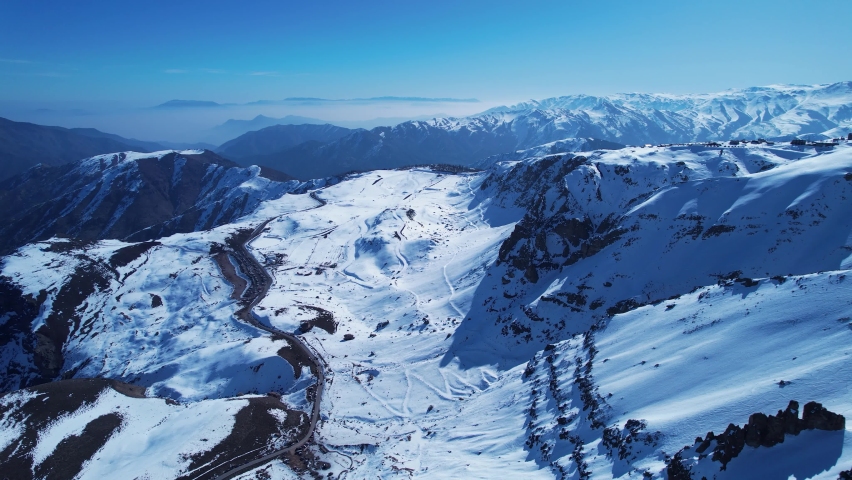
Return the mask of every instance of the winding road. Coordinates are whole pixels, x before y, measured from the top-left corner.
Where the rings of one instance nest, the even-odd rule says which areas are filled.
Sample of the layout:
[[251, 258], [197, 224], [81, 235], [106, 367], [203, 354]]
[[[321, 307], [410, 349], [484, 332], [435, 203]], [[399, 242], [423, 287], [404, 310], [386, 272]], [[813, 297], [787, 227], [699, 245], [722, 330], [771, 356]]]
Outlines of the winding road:
[[[293, 453], [308, 442], [314, 433], [320, 414], [320, 407], [326, 378], [323, 359], [297, 336], [263, 324], [253, 315], [252, 310], [267, 294], [272, 284], [272, 278], [261, 264], [248, 252], [246, 245], [257, 238], [274, 217], [267, 220], [254, 229], [249, 237], [237, 245], [231, 245], [233, 251], [229, 252], [237, 262], [242, 273], [252, 280], [243, 293], [243, 307], [234, 314], [237, 318], [275, 336], [285, 338], [301, 358], [305, 360], [317, 380], [308, 430], [298, 441], [289, 446], [243, 464], [217, 476], [214, 480], [225, 480], [257, 467], [285, 454]], [[320, 203], [316, 209], [327, 203], [312, 192], [309, 196]]]

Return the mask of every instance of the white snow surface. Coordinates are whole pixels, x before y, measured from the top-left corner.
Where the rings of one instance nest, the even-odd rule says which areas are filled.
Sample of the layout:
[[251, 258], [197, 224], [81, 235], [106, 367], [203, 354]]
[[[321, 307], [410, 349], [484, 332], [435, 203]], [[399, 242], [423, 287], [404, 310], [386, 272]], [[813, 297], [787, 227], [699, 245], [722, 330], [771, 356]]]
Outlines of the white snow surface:
[[787, 139], [798, 136], [810, 135], [815, 139], [845, 137], [852, 129], [852, 81], [830, 84], [808, 85], [776, 85], [729, 90], [717, 93], [680, 95], [635, 93], [604, 96], [574, 95], [523, 102], [515, 105], [493, 108], [481, 114], [461, 119], [437, 119], [430, 121], [437, 127], [455, 130], [466, 128], [472, 131], [508, 128], [516, 132], [523, 141], [519, 148], [528, 148], [558, 139], [590, 136], [628, 144], [665, 143], [714, 140], [776, 138]]
[[[236, 410], [220, 411], [237, 392], [282, 391], [287, 401], [308, 410], [303, 391], [313, 380], [306, 370], [298, 381], [265, 334], [235, 321], [231, 290], [208, 254], [211, 241], [221, 243], [231, 232], [273, 219], [249, 248], [274, 278], [273, 286], [254, 312], [263, 323], [293, 332], [319, 308], [332, 312], [339, 326], [333, 335], [315, 327], [302, 337], [321, 354], [330, 371], [316, 437], [335, 477], [366, 478], [403, 475], [421, 478], [578, 478], [581, 470], [593, 478], [665, 478], [665, 459], [710, 430], [720, 433], [730, 423], [745, 424], [752, 412], [774, 413], [792, 400], [817, 402], [849, 418], [852, 339], [849, 270], [852, 266], [852, 147], [842, 145], [828, 151], [778, 145], [719, 150], [695, 146], [638, 148], [499, 163], [486, 172], [454, 175], [423, 169], [369, 172], [313, 192], [325, 205], [305, 193], [268, 200], [238, 222], [209, 231], [170, 236], [119, 271], [106, 290], [91, 295], [80, 317], [93, 320], [88, 333], [74, 332], [65, 347], [65, 370], [82, 365], [77, 377], [100, 375], [146, 386], [149, 394], [177, 399], [186, 404], [172, 407], [157, 399], [130, 399], [121, 411], [127, 423], [85, 467], [81, 478], [97, 478], [123, 467], [121, 478], [132, 478], [150, 470], [150, 478], [168, 478], [181, 468], [179, 462], [142, 467], [162, 449], [197, 450], [196, 436], [142, 445], [131, 438], [148, 438], [156, 422], [136, 417], [162, 418], [166, 411], [193, 411], [202, 432], [215, 411], [225, 431]], [[852, 425], [843, 432], [808, 431], [773, 448], [747, 448], [721, 472], [718, 464], [696, 459], [696, 469], [723, 478], [833, 478], [852, 464]], [[44, 251], [44, 244], [32, 244], [3, 259], [2, 272], [29, 294], [56, 290], [74, 270], [75, 255]], [[602, 444], [604, 427], [623, 429], [629, 419], [642, 420], [656, 441], [633, 448], [625, 461]], [[39, 457], [85, 421], [71, 416], [45, 431]], [[587, 411], [576, 374], [585, 365], [599, 406]], [[573, 247], [560, 226], [585, 222], [597, 231]], [[87, 256], [106, 259], [125, 243], [105, 240], [84, 251]], [[256, 469], [273, 478], [295, 478], [279, 461]], [[511, 246], [507, 240], [522, 220], [529, 234]], [[792, 465], [778, 460], [796, 453], [809, 460]], [[537, 271], [533, 282], [520, 266], [531, 262]], [[4, 425], [0, 440], [14, 434], [14, 425]], [[162, 298], [163, 307], [151, 307], [152, 293]], [[592, 239], [617, 232], [592, 248]], [[177, 424], [169, 432], [197, 427]]]

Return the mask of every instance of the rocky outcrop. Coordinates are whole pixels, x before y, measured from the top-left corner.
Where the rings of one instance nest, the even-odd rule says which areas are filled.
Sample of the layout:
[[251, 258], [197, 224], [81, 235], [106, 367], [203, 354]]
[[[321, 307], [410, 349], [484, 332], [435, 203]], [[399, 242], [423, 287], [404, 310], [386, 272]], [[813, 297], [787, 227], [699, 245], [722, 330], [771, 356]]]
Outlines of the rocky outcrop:
[[[498, 263], [508, 263], [515, 269], [523, 273], [523, 279], [536, 284], [541, 273], [572, 264], [594, 255], [620, 239], [626, 232], [615, 215], [600, 217], [592, 215], [579, 204], [575, 195], [564, 184], [553, 187], [551, 183], [541, 179], [551, 179], [555, 182], [560, 182], [570, 174], [582, 176], [590, 188], [597, 188], [586, 175], [586, 170], [596, 168], [585, 156], [557, 155], [543, 158], [537, 162], [519, 164], [505, 177], [511, 181], [495, 185], [498, 196], [510, 191], [521, 193], [514, 203], [527, 208], [527, 213], [500, 247]], [[485, 180], [484, 187], [497, 180], [490, 178]], [[549, 203], [545, 198], [556, 196], [555, 200]]]
[[[785, 435], [796, 435], [805, 430], [814, 430], [837, 431], [845, 429], [845, 416], [827, 410], [819, 403], [812, 401], [805, 404], [800, 413], [799, 403], [792, 399], [785, 410], [779, 410], [776, 415], [768, 415], [758, 412], [751, 415], [747, 424], [741, 427], [731, 423], [722, 434], [717, 435], [709, 431], [704, 438], [697, 437], [693, 450], [700, 455], [711, 456], [711, 460], [721, 463], [721, 470], [725, 470], [728, 463], [742, 452], [745, 446], [756, 448], [761, 447], [770, 447], [784, 442]], [[692, 447], [686, 447], [673, 456], [668, 466], [669, 478], [691, 478], [683, 475], [689, 470], [683, 463], [683, 452]]]

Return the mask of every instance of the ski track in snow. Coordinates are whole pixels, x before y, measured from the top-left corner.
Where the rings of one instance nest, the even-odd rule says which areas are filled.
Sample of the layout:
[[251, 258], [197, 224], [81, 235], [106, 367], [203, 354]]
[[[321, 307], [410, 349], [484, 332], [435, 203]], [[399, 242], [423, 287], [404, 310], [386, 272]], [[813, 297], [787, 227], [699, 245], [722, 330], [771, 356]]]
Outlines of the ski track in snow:
[[453, 303], [452, 299], [455, 294], [455, 290], [452, 285], [447, 275], [447, 267], [455, 258], [455, 254], [450, 261], [442, 267], [442, 271], [444, 280], [448, 288], [450, 295], [448, 299], [449, 304], [456, 312], [460, 318], [464, 318], [465, 314]]

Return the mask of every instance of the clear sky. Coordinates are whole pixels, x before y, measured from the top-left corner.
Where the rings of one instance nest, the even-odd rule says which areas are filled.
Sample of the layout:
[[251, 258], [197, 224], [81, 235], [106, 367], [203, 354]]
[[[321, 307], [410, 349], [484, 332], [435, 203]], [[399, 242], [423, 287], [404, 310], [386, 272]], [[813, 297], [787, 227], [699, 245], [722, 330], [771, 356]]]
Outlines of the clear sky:
[[[852, 80], [850, 0], [545, 0], [427, 0], [252, 0], [246, 1], [0, 0], [0, 116], [15, 120], [70, 127], [94, 127], [111, 133], [152, 140], [217, 142], [210, 130], [230, 118], [248, 119], [260, 114], [276, 117], [299, 115], [352, 126], [391, 125], [407, 119], [475, 114], [493, 106], [576, 93], [600, 95], [624, 92], [700, 93], [779, 83], [813, 84]], [[481, 103], [386, 103], [314, 106], [254, 106], [166, 111], [149, 108], [172, 99], [200, 100], [233, 103], [300, 97], [347, 99], [381, 96], [477, 98]]]
[[236, 102], [302, 96], [341, 98], [380, 96], [475, 97], [492, 104], [575, 93], [602, 94], [633, 91], [687, 93], [778, 83], [826, 83], [852, 79], [851, 5], [848, 0], [581, 1], [445, 1], [215, 1], [63, 1], [3, 0], [0, 4], [0, 101], [33, 102], [108, 102], [151, 106], [174, 98]]

